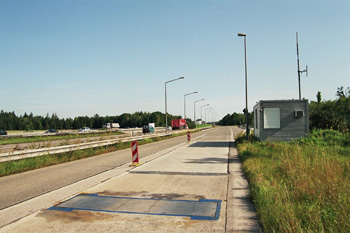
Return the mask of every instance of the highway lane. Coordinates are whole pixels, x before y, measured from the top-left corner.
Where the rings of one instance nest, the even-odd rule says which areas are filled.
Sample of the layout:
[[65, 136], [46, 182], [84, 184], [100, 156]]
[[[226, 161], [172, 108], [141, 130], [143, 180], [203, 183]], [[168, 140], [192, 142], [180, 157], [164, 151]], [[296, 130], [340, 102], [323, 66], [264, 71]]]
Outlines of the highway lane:
[[[1, 189], [0, 196], [0, 210], [32, 198], [79, 181], [130, 162], [131, 158], [131, 153], [130, 149], [126, 149], [119, 151], [113, 152], [80, 160], [69, 162], [22, 173], [0, 178], [0, 185]], [[158, 142], [145, 145], [139, 147], [140, 158], [144, 157], [186, 141], [186, 135], [174, 138], [165, 140]], [[215, 135], [215, 132], [221, 132], [220, 127], [215, 129], [205, 130], [192, 135], [192, 137], [196, 137], [207, 134], [211, 134]]]
[[[30, 149], [37, 149], [58, 146], [76, 144], [80, 143], [98, 141], [110, 139], [114, 139], [126, 137], [135, 135], [136, 136], [142, 136], [142, 129], [137, 128], [135, 129], [122, 129], [118, 130], [123, 134], [109, 134], [98, 136], [93, 137], [87, 132], [79, 132], [74, 131], [74, 134], [78, 134], [83, 135], [89, 134], [89, 137], [68, 139], [52, 140], [34, 142], [24, 143], [16, 143], [4, 145], [0, 145], [0, 153], [11, 152], [21, 150], [19, 151]], [[50, 135], [42, 133], [42, 134], [36, 136], [48, 137], [53, 136], [60, 136], [60, 134], [50, 134]], [[164, 128], [160, 127], [156, 127], [155, 133], [161, 133], [165, 132]], [[106, 131], [98, 131], [94, 133], [106, 133]], [[111, 131], [115, 132], [116, 130]]]

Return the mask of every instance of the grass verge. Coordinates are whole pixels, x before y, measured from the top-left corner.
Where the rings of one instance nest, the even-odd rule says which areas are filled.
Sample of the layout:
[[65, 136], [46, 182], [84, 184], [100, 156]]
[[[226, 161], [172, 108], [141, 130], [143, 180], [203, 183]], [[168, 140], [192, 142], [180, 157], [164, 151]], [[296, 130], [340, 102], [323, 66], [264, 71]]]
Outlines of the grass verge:
[[322, 130], [311, 133], [310, 137], [289, 142], [244, 142], [237, 144], [245, 173], [250, 184], [252, 197], [265, 232], [350, 232], [350, 135], [330, 130]]
[[[100, 147], [87, 149], [68, 152], [59, 154], [47, 155], [40, 156], [18, 160], [9, 161], [0, 163], [0, 177], [18, 173], [58, 164], [90, 157], [93, 156], [124, 149], [131, 148], [131, 142], [124, 142], [115, 144], [105, 147]], [[140, 146], [141, 145], [159, 141], [185, 135], [188, 133], [186, 132], [170, 135], [169, 136], [149, 138], [137, 141]], [[195, 130], [191, 133], [199, 132], [201, 130]]]

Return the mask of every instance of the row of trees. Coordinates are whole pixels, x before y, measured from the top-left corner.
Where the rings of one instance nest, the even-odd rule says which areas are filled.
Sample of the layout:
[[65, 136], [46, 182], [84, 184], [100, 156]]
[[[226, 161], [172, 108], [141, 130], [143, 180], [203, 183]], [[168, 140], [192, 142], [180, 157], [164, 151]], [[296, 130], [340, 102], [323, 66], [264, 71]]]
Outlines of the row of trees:
[[321, 91], [316, 94], [317, 101], [311, 101], [309, 108], [309, 112], [310, 125], [309, 123], [311, 129], [317, 128], [318, 129], [333, 129], [341, 131], [347, 131], [350, 127], [350, 88], [339, 87], [336, 93], [337, 99], [333, 100], [321, 101]]
[[[93, 117], [81, 116], [73, 118], [64, 118], [60, 119], [55, 113], [50, 116], [47, 113], [46, 117], [38, 116], [34, 116], [33, 113], [18, 116], [13, 112], [8, 112], [0, 111], [0, 129], [11, 130], [45, 130], [53, 128], [56, 129], [78, 129], [86, 126], [92, 128], [102, 128], [103, 123], [119, 123], [121, 127], [125, 128], [128, 127], [141, 127], [146, 124], [153, 123], [158, 127], [165, 127], [165, 114], [160, 112], [155, 112], [151, 113], [147, 112], [136, 112], [132, 114], [126, 113], [118, 116], [100, 116], [96, 113]], [[173, 119], [178, 119], [182, 116], [174, 116], [168, 113], [168, 123]]]
[[[244, 125], [246, 122], [246, 118], [245, 114], [234, 112], [236, 113], [231, 114], [227, 114], [223, 119], [218, 122], [219, 125]], [[253, 113], [248, 113], [248, 117], [249, 125], [252, 126], [254, 117]]]

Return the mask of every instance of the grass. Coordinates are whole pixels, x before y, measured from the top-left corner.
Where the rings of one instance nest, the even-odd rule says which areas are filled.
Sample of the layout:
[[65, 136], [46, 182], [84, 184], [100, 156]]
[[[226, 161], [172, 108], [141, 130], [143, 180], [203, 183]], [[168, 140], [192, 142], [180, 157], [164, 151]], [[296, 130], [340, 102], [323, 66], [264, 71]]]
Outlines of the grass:
[[246, 175], [250, 184], [252, 197], [265, 232], [350, 232], [350, 135], [330, 130], [319, 130], [312, 133], [310, 137], [289, 142], [242, 142], [238, 147]]
[[41, 136], [25, 137], [13, 137], [15, 138], [8, 137], [0, 138], [0, 145], [14, 144], [23, 143], [42, 142], [43, 141], [64, 140], [82, 138], [93, 137], [106, 136], [119, 135], [123, 133], [117, 132], [104, 132], [104, 133], [84, 134], [61, 135], [50, 136], [50, 135]]
[[[0, 163], [0, 177], [18, 173], [58, 164], [81, 159], [86, 158], [93, 156], [124, 149], [131, 148], [131, 143], [129, 142], [128, 142], [114, 144], [106, 147], [100, 147], [81, 150], [68, 152], [59, 154], [46, 155], [18, 160], [9, 161]], [[169, 135], [169, 136], [149, 138], [138, 141], [138, 145], [141, 145], [159, 141], [179, 136], [187, 135], [187, 132], [177, 134]], [[199, 132], [201, 130], [195, 130], [191, 133]]]
[[196, 127], [197, 129], [200, 128], [212, 127], [214, 125], [210, 124], [196, 124]]

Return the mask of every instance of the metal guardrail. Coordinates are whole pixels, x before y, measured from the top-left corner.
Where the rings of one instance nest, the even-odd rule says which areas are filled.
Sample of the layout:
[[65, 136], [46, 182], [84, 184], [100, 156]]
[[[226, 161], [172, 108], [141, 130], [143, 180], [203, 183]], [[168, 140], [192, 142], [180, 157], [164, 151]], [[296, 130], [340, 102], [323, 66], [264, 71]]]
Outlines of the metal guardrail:
[[2, 153], [0, 155], [0, 162], [10, 161], [39, 156], [53, 154], [69, 152], [79, 150], [91, 148], [105, 146], [125, 142], [136, 140], [140, 140], [148, 138], [168, 136], [174, 134], [171, 132], [165, 132], [167, 133], [154, 134], [139, 136], [128, 137], [124, 138], [112, 139], [105, 140], [94, 142], [89, 142], [76, 144], [45, 148], [25, 150], [21, 151], [17, 151]]

